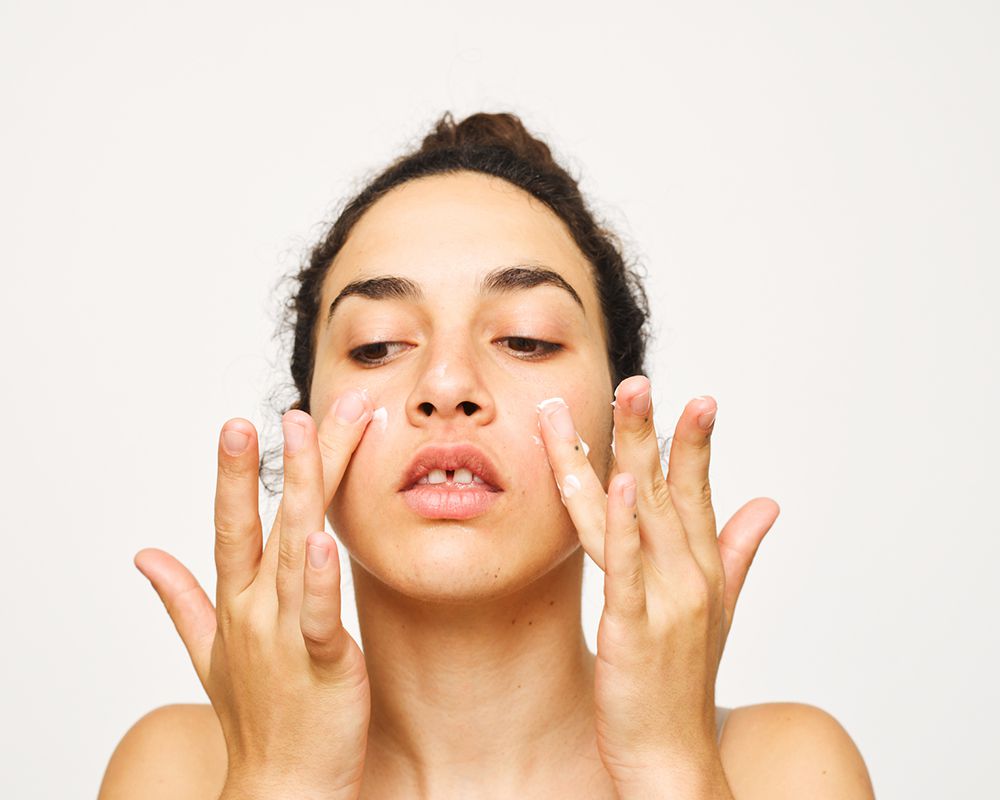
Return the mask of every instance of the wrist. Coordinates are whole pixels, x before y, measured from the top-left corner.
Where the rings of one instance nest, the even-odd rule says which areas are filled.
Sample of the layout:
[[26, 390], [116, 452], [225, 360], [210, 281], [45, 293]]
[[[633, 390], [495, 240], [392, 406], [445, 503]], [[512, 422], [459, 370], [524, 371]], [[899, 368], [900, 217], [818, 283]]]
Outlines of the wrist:
[[331, 788], [302, 785], [289, 778], [271, 778], [263, 776], [228, 776], [218, 800], [356, 800], [360, 795], [360, 781], [336, 788]]
[[709, 765], [689, 762], [638, 771], [627, 778], [614, 782], [620, 800], [656, 800], [660, 798], [672, 800], [735, 800], [722, 768], [721, 761]]

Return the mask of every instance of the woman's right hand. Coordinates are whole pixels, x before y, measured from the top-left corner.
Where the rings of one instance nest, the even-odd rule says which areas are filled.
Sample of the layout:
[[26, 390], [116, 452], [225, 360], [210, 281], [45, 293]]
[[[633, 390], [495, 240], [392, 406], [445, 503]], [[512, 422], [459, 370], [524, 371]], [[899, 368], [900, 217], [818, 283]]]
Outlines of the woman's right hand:
[[[284, 489], [276, 518], [262, 554], [262, 527], [258, 509], [258, 444], [255, 426], [239, 417], [225, 423], [220, 440], [215, 508], [217, 588], [215, 608], [189, 570], [165, 551], [149, 547], [136, 553], [134, 564], [150, 581], [166, 607], [222, 726], [228, 753], [228, 774], [222, 798], [304, 798], [320, 800], [358, 797], [364, 764], [370, 715], [370, 689], [363, 652], [342, 625], [339, 558], [335, 540], [324, 531], [326, 511], [373, 413], [368, 399], [352, 389], [336, 402], [317, 427], [309, 414], [295, 409], [284, 414]], [[246, 448], [239, 452], [241, 434], [246, 436]]]

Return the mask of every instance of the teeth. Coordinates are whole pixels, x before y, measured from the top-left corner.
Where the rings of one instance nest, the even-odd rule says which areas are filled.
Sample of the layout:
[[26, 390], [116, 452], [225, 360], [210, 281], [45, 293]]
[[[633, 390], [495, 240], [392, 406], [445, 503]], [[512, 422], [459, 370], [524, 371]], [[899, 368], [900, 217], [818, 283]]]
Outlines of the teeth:
[[441, 484], [450, 480], [456, 484], [484, 484], [485, 482], [477, 475], [467, 468], [460, 468], [453, 471], [450, 470], [434, 469], [418, 481], [417, 484]]

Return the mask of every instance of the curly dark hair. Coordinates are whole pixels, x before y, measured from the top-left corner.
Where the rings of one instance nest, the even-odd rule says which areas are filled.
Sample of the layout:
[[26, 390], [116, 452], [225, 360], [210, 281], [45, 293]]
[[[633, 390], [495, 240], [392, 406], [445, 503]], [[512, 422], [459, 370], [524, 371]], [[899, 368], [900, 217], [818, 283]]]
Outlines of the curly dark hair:
[[[547, 145], [527, 131], [519, 117], [510, 113], [475, 113], [457, 123], [450, 112], [443, 114], [416, 150], [399, 157], [369, 182], [354, 198], [348, 201], [311, 251], [306, 262], [291, 279], [294, 288], [283, 307], [277, 335], [291, 341], [290, 370], [296, 396], [292, 403], [271, 403], [280, 416], [292, 408], [308, 412], [314, 366], [320, 296], [325, 277], [356, 222], [381, 197], [402, 183], [426, 176], [471, 171], [499, 177], [538, 198], [563, 220], [592, 268], [592, 275], [604, 317], [609, 366], [615, 386], [628, 376], [645, 373], [645, 353], [650, 336], [648, 300], [636, 267], [625, 263], [619, 237], [593, 217], [575, 180], [555, 159]], [[270, 495], [278, 494], [282, 460], [280, 444], [262, 453], [260, 464], [261, 481]]]

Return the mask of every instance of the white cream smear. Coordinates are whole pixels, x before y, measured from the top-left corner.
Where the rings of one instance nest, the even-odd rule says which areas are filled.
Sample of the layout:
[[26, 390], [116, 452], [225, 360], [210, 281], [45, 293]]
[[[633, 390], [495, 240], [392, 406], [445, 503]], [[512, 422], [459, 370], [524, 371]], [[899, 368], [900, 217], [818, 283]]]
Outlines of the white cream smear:
[[379, 407], [374, 410], [372, 414], [372, 421], [379, 423], [380, 430], [385, 431], [387, 426], [387, 409], [384, 407]]
[[564, 485], [561, 490], [565, 498], [570, 498], [574, 494], [581, 489], [581, 481], [573, 474], [567, 474], [564, 480]]
[[565, 405], [565, 401], [560, 397], [552, 397], [542, 401], [536, 405], [537, 410], [541, 412], [548, 404], [557, 403], [561, 403]]

